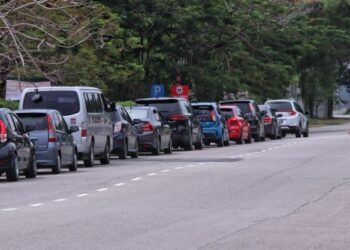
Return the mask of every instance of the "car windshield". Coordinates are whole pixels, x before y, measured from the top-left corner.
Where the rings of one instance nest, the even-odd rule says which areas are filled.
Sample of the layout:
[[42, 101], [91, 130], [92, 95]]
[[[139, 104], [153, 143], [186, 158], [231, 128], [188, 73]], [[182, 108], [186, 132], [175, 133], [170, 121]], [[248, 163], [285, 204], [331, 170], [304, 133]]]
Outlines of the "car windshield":
[[78, 113], [80, 109], [79, 101], [77, 93], [74, 91], [39, 91], [40, 99], [34, 101], [33, 98], [36, 92], [30, 92], [26, 94], [24, 100], [23, 105], [23, 109], [53, 109], [57, 110], [61, 112], [63, 116], [72, 115]]
[[147, 109], [143, 109], [131, 108], [132, 109], [127, 109], [128, 112], [132, 119], [141, 119], [141, 120], [149, 118], [148, 117], [148, 111]]
[[293, 111], [293, 108], [290, 102], [268, 102], [268, 105], [273, 109], [277, 111], [275, 112], [289, 112]]
[[43, 113], [17, 113], [24, 125], [31, 125], [35, 126], [35, 130], [39, 131], [42, 130], [47, 130], [47, 115]]
[[201, 122], [204, 122], [213, 121], [212, 117], [213, 107], [211, 106], [193, 106], [194, 111], [195, 113], [199, 118]]
[[239, 107], [241, 111], [242, 116], [246, 115], [247, 114], [251, 114], [252, 112], [251, 106], [249, 102], [231, 102], [228, 104], [225, 105], [233, 105]]

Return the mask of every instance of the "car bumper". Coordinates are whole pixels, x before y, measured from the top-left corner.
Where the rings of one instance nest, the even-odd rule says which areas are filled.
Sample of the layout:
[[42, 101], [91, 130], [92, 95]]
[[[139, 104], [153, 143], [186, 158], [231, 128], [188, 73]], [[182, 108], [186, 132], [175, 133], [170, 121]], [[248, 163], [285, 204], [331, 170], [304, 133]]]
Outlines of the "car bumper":
[[124, 148], [125, 144], [124, 146], [125, 141], [125, 137], [124, 133], [117, 133], [113, 134], [113, 145], [112, 152], [115, 153], [121, 152]]
[[273, 124], [268, 124], [270, 125], [264, 125], [265, 133], [265, 135], [272, 136], [270, 135], [274, 135], [274, 128]]
[[204, 128], [203, 129], [203, 140], [208, 142], [209, 141], [215, 141], [221, 138], [222, 136], [221, 130], [212, 129]]
[[143, 152], [148, 151], [155, 148], [155, 138], [157, 138], [156, 134], [152, 133], [145, 133], [144, 131], [144, 133], [138, 136], [139, 146], [139, 150]]
[[49, 146], [47, 150], [43, 151], [36, 151], [35, 154], [37, 163], [37, 167], [40, 168], [45, 167], [49, 167], [57, 165], [57, 159], [58, 149], [55, 147], [51, 147]]
[[0, 173], [1, 173], [8, 170], [10, 168], [11, 168], [12, 155], [10, 147], [6, 146], [3, 146], [0, 150]]

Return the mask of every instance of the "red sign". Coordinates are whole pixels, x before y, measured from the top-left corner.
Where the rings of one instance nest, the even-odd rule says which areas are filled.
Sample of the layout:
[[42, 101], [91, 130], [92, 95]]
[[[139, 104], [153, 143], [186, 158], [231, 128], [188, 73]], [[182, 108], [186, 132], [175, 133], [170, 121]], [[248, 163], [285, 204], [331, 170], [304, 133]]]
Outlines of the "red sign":
[[188, 98], [189, 96], [189, 86], [187, 85], [176, 85], [176, 84], [171, 86], [171, 96], [176, 97], [183, 97]]

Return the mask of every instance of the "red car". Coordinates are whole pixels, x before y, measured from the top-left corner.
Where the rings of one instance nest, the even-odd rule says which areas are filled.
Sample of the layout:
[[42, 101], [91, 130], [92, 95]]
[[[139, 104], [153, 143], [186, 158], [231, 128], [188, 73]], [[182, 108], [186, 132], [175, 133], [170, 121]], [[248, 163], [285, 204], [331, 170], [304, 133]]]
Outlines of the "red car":
[[237, 144], [242, 144], [243, 142], [247, 143], [251, 143], [252, 139], [252, 137], [250, 131], [250, 126], [247, 120], [242, 117], [240, 108], [236, 106], [220, 106], [220, 111], [224, 114], [229, 132], [229, 139], [237, 142]]

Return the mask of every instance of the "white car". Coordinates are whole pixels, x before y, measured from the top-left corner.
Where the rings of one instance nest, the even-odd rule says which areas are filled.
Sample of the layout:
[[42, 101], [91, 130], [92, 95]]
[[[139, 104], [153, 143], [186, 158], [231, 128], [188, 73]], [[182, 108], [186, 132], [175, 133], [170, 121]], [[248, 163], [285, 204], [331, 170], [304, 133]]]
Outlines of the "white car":
[[282, 130], [282, 134], [283, 138], [287, 133], [295, 134], [298, 139], [302, 134], [305, 138], [309, 136], [309, 124], [307, 116], [309, 113], [304, 111], [302, 107], [298, 103], [298, 102], [293, 99], [282, 99], [278, 100], [269, 100], [264, 103], [274, 109], [277, 115], [281, 125]]

